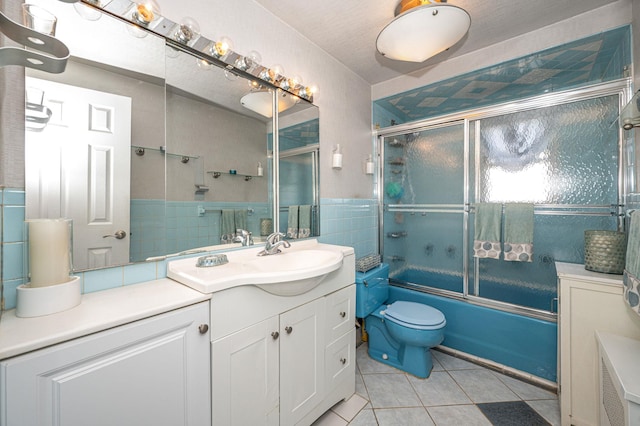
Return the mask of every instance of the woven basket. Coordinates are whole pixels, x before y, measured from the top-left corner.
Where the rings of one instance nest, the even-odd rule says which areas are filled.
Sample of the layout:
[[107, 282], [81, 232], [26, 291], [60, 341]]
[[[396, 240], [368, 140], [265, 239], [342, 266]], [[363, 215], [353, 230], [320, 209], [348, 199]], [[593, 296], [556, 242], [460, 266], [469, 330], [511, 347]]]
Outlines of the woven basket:
[[613, 274], [622, 274], [625, 266], [626, 250], [626, 235], [624, 232], [596, 230], [585, 231], [585, 269], [592, 271]]

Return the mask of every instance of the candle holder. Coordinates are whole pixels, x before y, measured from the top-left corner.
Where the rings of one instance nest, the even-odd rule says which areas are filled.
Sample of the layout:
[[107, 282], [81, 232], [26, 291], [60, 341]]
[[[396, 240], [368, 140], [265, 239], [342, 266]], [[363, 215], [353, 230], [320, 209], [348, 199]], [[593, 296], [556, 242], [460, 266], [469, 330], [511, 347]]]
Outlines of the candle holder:
[[31, 317], [47, 315], [63, 311], [78, 305], [81, 300], [81, 283], [79, 277], [70, 276], [72, 269], [72, 221], [68, 219], [32, 219], [26, 221], [28, 228], [29, 258], [29, 283], [17, 287], [17, 294], [16, 317]]

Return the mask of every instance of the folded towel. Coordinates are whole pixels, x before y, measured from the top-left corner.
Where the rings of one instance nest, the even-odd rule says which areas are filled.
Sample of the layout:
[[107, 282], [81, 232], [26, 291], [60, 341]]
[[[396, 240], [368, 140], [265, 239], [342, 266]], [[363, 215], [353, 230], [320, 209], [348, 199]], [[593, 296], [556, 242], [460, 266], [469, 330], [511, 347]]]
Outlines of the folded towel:
[[478, 203], [475, 207], [474, 257], [481, 258], [486, 258], [499, 259], [501, 251], [500, 237], [502, 209], [502, 205], [493, 203]]
[[299, 205], [298, 234], [298, 238], [308, 238], [311, 234], [311, 205]]
[[221, 219], [221, 232], [220, 230], [221, 238], [221, 243], [232, 243], [236, 235], [235, 214], [234, 210], [228, 209], [223, 209]]
[[623, 275], [624, 291], [626, 301], [633, 311], [640, 315], [640, 211], [633, 211], [630, 216], [629, 234], [628, 235], [626, 257], [625, 267]]
[[289, 206], [288, 213], [288, 221], [287, 236], [288, 238], [297, 239], [298, 237], [298, 222], [299, 206], [295, 205], [291, 205], [293, 206]]
[[247, 211], [246, 209], [243, 209], [234, 211], [235, 229], [236, 230], [240, 229], [244, 230], [248, 230], [247, 227]]
[[533, 204], [525, 203], [505, 204], [504, 223], [504, 260], [508, 261], [533, 262], [533, 239], [534, 217], [534, 208]]

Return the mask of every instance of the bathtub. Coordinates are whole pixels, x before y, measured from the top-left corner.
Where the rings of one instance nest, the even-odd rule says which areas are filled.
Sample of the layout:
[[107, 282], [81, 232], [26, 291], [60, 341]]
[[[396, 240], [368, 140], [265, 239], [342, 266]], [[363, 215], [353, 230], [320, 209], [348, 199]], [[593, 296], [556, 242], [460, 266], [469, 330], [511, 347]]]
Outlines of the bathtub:
[[422, 303], [435, 307], [444, 313], [447, 322], [443, 346], [495, 362], [552, 382], [557, 382], [557, 323], [515, 314], [485, 307], [459, 300], [421, 292], [391, 285], [389, 301], [404, 300]]

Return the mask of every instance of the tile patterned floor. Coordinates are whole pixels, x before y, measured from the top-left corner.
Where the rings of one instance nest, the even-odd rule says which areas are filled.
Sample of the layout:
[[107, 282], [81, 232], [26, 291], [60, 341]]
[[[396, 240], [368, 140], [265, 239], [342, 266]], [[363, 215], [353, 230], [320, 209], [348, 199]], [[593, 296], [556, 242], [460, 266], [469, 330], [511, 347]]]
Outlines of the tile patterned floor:
[[366, 343], [357, 348], [356, 394], [348, 400], [340, 402], [315, 422], [313, 426], [405, 426], [414, 425], [437, 426], [477, 426], [518, 426], [561, 425], [558, 398], [551, 392], [455, 357], [433, 350], [434, 368], [428, 379], [420, 379], [368, 358]]

